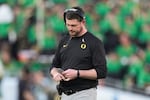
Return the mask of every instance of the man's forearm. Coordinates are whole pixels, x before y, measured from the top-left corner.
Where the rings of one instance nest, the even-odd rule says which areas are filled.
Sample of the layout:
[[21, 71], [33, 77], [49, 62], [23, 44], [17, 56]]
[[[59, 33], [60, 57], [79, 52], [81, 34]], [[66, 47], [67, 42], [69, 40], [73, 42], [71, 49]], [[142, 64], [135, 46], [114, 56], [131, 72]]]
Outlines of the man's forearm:
[[95, 69], [91, 69], [89, 70], [79, 70], [79, 77], [81, 78], [90, 79], [94, 80], [97, 79], [97, 73]]

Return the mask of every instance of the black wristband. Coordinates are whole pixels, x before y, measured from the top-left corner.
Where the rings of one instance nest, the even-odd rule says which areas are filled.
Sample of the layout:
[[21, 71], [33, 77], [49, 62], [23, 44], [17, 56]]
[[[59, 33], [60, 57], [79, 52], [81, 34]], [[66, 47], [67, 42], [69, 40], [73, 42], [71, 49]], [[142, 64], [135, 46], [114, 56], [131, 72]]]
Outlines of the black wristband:
[[77, 78], [81, 77], [80, 76], [79, 70], [77, 70]]

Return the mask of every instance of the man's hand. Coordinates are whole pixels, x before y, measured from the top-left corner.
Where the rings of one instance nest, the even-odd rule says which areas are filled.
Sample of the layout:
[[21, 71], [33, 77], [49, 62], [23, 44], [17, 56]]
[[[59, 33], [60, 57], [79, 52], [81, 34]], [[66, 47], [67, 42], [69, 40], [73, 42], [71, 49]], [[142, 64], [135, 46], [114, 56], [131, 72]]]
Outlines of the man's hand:
[[58, 72], [59, 73], [55, 73], [53, 76], [53, 79], [58, 82], [62, 80], [65, 80], [65, 78], [62, 74]]
[[65, 78], [62, 74], [63, 70], [59, 68], [54, 68], [51, 70], [51, 74], [54, 80], [58, 82], [62, 80], [65, 80]]
[[62, 74], [65, 78], [64, 81], [69, 81], [76, 78], [77, 76], [77, 70], [73, 69], [68, 69], [64, 71], [63, 70]]

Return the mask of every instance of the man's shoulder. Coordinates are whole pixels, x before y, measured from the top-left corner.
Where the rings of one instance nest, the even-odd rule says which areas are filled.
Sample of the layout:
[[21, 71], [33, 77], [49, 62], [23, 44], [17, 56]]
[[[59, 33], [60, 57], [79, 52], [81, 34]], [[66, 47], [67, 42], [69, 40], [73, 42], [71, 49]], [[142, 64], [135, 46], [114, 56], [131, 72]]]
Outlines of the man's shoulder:
[[97, 42], [100, 41], [101, 43], [101, 40], [94, 35], [92, 34], [94, 33], [88, 32], [87, 31], [87, 36], [89, 39], [89, 41]]
[[69, 36], [70, 38], [69, 34], [66, 34], [61, 37], [61, 42], [68, 40]]

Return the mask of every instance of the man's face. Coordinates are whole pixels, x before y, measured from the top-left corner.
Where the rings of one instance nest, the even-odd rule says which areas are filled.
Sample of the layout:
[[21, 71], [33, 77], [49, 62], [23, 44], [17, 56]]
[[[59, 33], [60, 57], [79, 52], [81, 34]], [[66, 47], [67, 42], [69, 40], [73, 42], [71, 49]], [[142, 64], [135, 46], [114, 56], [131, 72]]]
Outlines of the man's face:
[[76, 19], [74, 19], [70, 20], [66, 19], [66, 25], [70, 35], [73, 37], [80, 36], [81, 33], [83, 29], [83, 21], [80, 22]]

